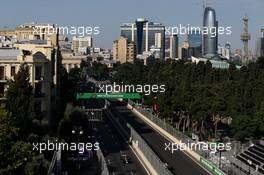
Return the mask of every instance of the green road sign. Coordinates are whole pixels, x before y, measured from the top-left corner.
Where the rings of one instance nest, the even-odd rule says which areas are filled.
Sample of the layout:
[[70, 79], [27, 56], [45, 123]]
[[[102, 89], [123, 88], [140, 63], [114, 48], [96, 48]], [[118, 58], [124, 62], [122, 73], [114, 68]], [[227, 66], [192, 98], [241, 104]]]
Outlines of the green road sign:
[[224, 173], [217, 167], [207, 160], [201, 157], [200, 160], [200, 162], [202, 165], [204, 167], [214, 175], [225, 175], [225, 173]]
[[125, 99], [139, 99], [141, 98], [139, 94], [140, 93], [107, 93], [109, 94], [103, 93], [77, 93], [77, 97], [76, 95], [77, 100], [80, 99], [88, 99], [92, 98], [101, 99], [116, 99], [120, 98]]

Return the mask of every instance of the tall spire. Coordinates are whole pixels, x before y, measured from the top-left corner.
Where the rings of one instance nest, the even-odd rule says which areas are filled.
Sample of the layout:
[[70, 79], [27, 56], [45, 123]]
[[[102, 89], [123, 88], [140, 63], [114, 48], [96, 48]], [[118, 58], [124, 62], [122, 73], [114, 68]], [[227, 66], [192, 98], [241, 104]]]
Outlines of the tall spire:
[[241, 35], [241, 39], [243, 43], [244, 47], [244, 52], [242, 60], [242, 65], [247, 66], [249, 61], [249, 55], [248, 42], [251, 38], [250, 34], [248, 32], [248, 20], [247, 13], [243, 19], [244, 23], [243, 33]]

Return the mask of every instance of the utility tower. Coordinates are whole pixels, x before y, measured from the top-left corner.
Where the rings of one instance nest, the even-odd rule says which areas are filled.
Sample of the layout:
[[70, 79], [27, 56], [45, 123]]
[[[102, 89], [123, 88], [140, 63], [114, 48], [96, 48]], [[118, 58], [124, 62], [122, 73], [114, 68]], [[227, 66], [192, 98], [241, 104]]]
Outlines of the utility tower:
[[251, 38], [250, 34], [248, 32], [248, 18], [246, 14], [244, 18], [243, 17], [244, 26], [243, 33], [241, 35], [241, 39], [243, 43], [244, 47], [244, 53], [242, 57], [242, 64], [243, 66], [247, 66], [249, 61], [249, 55], [248, 42]]

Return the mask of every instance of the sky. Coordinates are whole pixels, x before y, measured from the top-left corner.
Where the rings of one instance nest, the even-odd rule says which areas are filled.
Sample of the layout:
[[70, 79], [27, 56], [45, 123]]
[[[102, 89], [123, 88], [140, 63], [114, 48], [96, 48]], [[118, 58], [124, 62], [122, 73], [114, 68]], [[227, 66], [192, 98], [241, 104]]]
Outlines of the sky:
[[[242, 43], [240, 40], [240, 35], [243, 30], [243, 23], [242, 18], [246, 13], [249, 19], [249, 31], [252, 37], [249, 43], [251, 50], [255, 48], [257, 38], [261, 36], [260, 32], [260, 28], [264, 28], [264, 0], [73, 0], [23, 0], [10, 0], [6, 1], [2, 0], [0, 7], [0, 28], [13, 28], [18, 25], [27, 22], [35, 22], [57, 24], [57, 26], [83, 26], [100, 27], [100, 34], [94, 37], [95, 47], [111, 48], [113, 40], [117, 40], [120, 35], [120, 24], [127, 22], [133, 22], [140, 17], [144, 17], [150, 21], [162, 23], [166, 26], [177, 26], [180, 24], [194, 26], [202, 26], [203, 12], [203, 4], [213, 7], [216, 11], [217, 20], [219, 21], [219, 26], [232, 26], [232, 35], [223, 35], [219, 36], [219, 43], [223, 45], [227, 42], [231, 43], [232, 49], [242, 48]], [[180, 36], [182, 42], [187, 36]]]

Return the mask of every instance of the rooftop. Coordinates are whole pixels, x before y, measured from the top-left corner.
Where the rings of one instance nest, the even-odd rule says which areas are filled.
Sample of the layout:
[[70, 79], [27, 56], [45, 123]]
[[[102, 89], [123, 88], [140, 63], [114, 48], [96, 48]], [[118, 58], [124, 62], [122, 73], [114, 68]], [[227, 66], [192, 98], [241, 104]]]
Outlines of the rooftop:
[[44, 23], [30, 22], [26, 23], [25, 23], [18, 26], [19, 27], [34, 27], [36, 26], [41, 27], [39, 26], [44, 27], [52, 27], [53, 25], [54, 24]]
[[38, 39], [36, 40], [31, 40], [19, 41], [18, 44], [32, 44], [45, 45], [47, 44], [47, 40], [42, 40]]
[[4, 60], [12, 59], [16, 59], [17, 57], [17, 56], [21, 55], [21, 51], [17, 49], [0, 49], [0, 59], [3, 59], [1, 60], [6, 59]]
[[[158, 27], [161, 26], [165, 26], [161, 23], [151, 22], [148, 22], [149, 27], [150, 26], [154, 26]], [[130, 27], [134, 24], [136, 23], [133, 22], [131, 23], [122, 23], [121, 28], [124, 27]]]
[[[205, 63], [209, 60], [211, 63], [213, 68], [226, 69], [228, 69], [230, 65], [229, 63], [223, 60], [217, 60], [205, 58], [200, 58], [192, 57], [192, 62], [196, 62], [197, 63], [201, 61], [203, 61]], [[242, 67], [237, 65], [236, 64], [236, 68], [239, 69]]]

